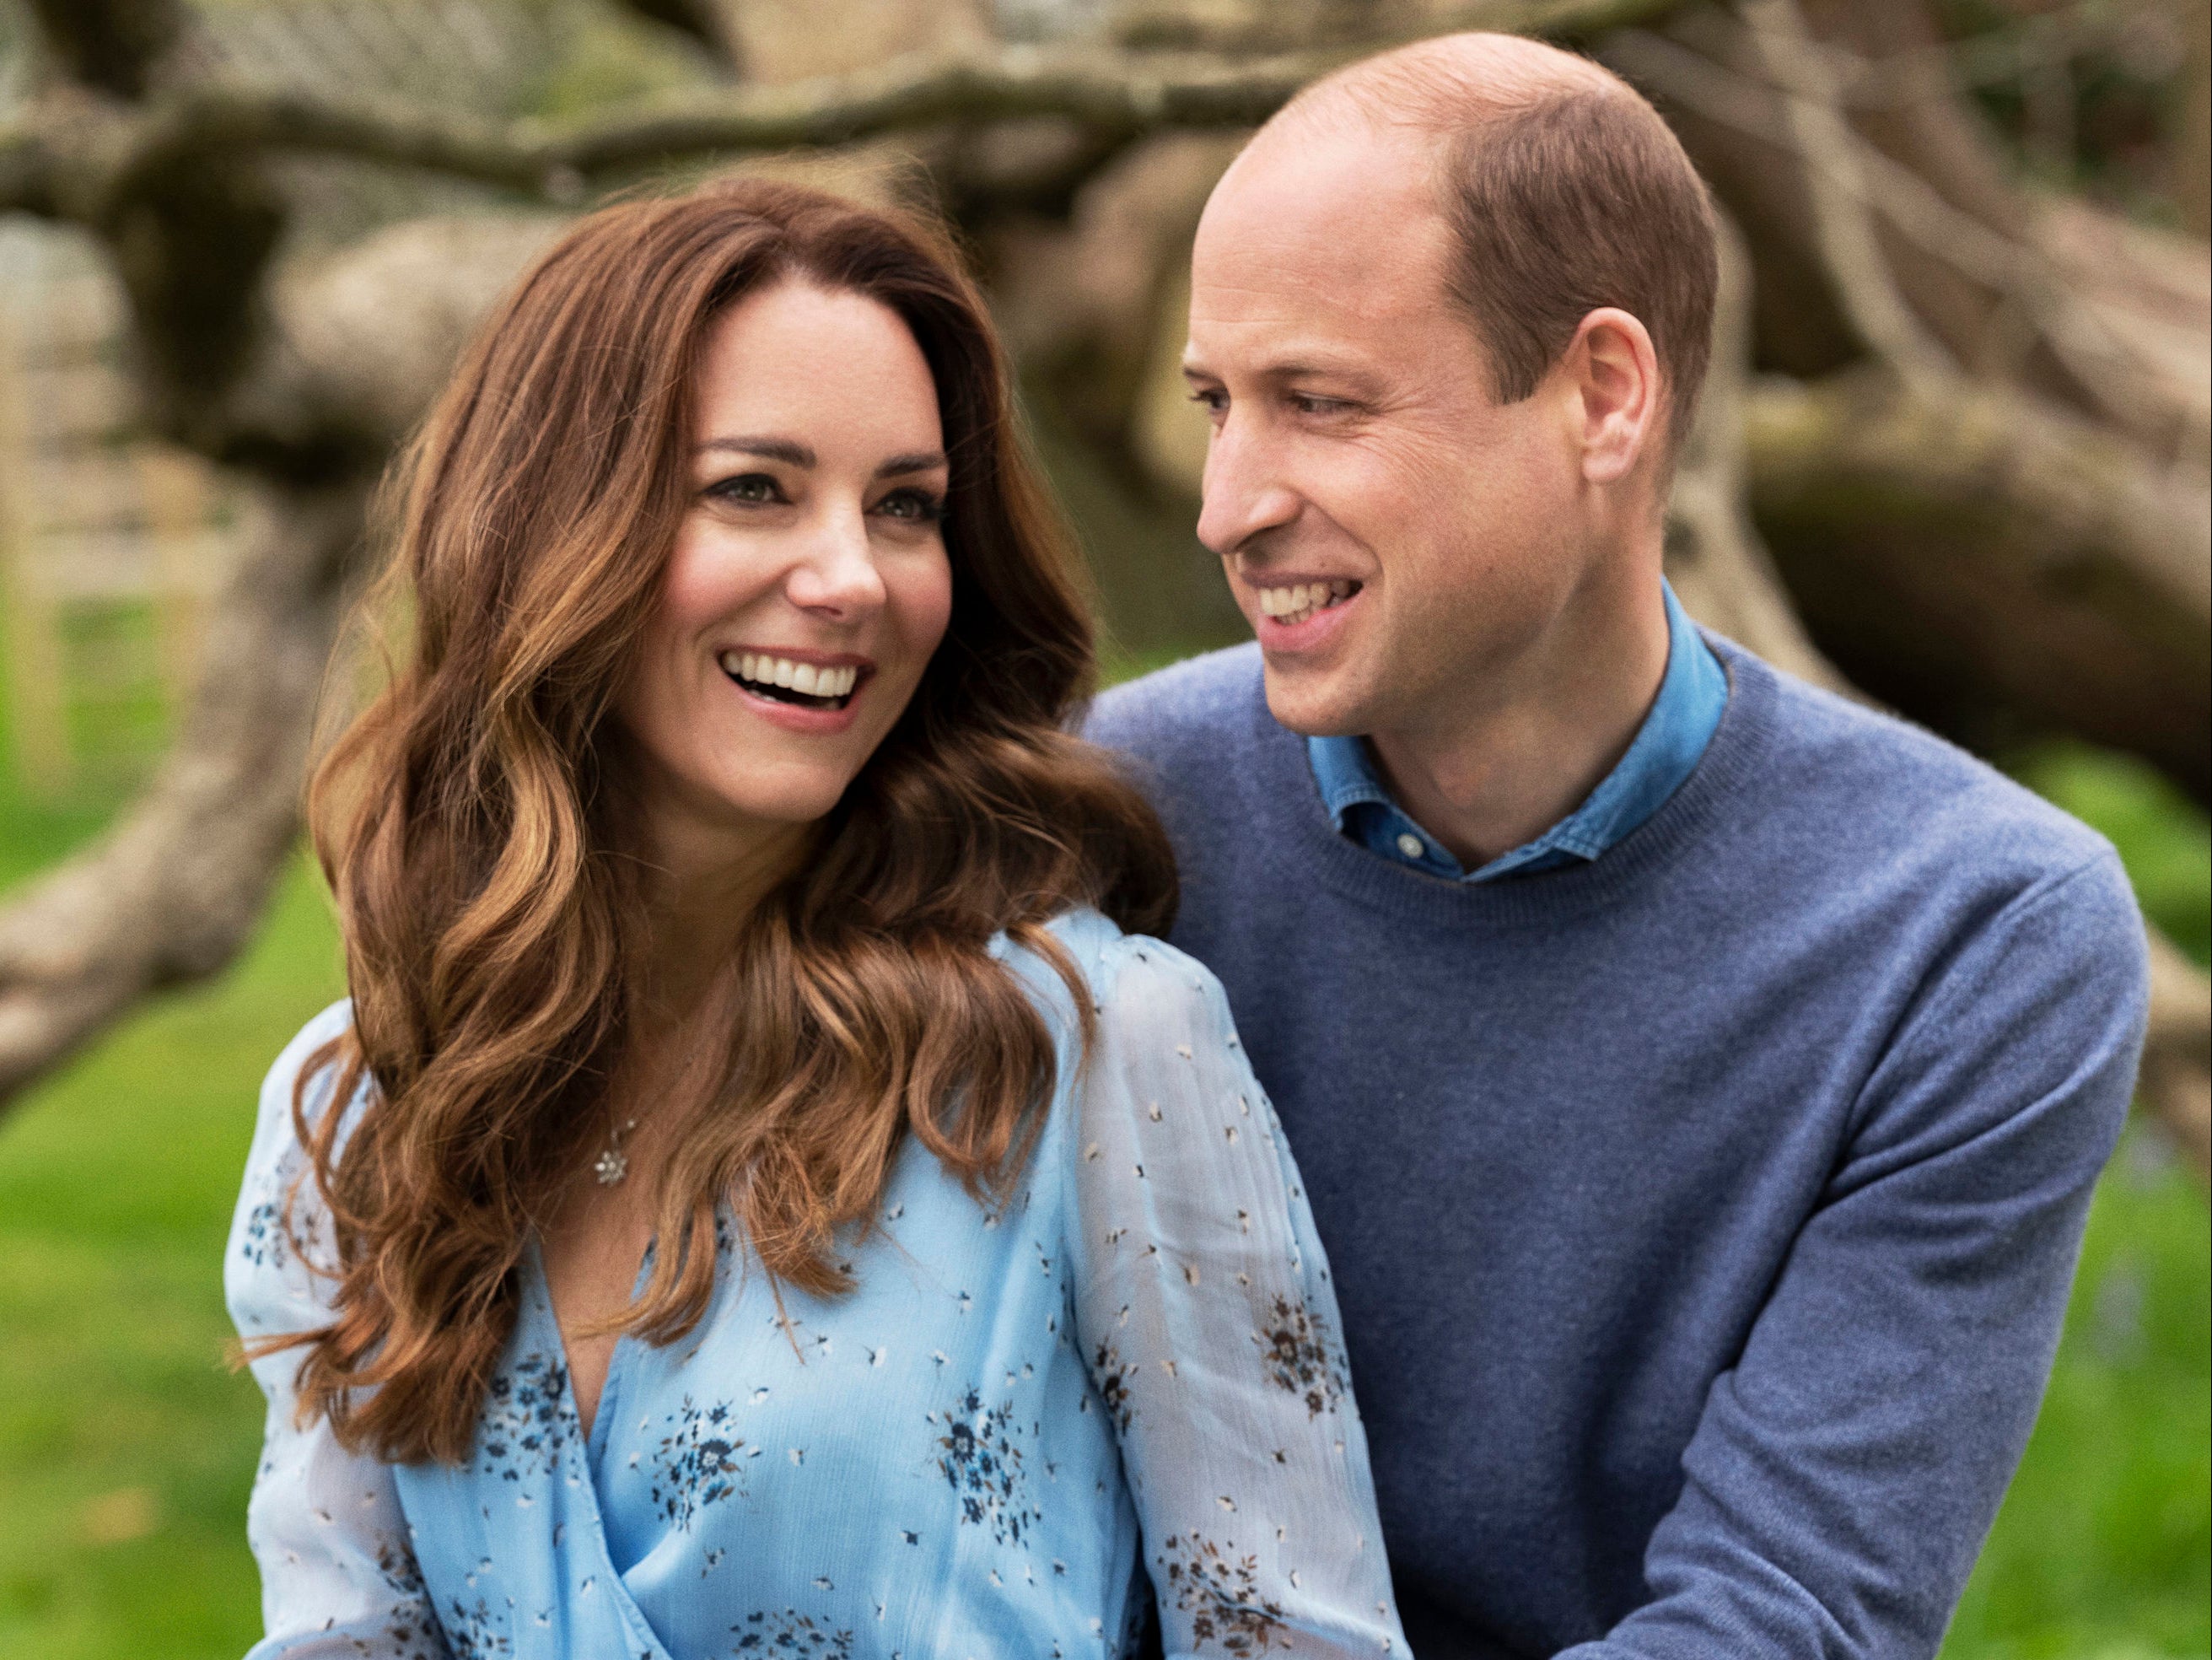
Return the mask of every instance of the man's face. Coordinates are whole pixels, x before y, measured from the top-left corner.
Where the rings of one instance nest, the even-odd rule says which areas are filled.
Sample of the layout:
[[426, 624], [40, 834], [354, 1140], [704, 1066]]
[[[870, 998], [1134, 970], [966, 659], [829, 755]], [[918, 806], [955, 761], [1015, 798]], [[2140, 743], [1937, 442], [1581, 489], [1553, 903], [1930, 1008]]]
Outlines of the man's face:
[[1270, 711], [1285, 726], [1309, 735], [1449, 730], [1474, 707], [1510, 696], [1515, 666], [1569, 603], [1588, 566], [1574, 390], [1556, 373], [1518, 404], [1493, 402], [1486, 352], [1446, 288], [1449, 234], [1433, 194], [1431, 154], [1419, 138], [1293, 125], [1262, 135], [1214, 191], [1196, 238], [1187, 376], [1213, 421], [1198, 536], [1223, 558], [1233, 593], [1262, 647]]

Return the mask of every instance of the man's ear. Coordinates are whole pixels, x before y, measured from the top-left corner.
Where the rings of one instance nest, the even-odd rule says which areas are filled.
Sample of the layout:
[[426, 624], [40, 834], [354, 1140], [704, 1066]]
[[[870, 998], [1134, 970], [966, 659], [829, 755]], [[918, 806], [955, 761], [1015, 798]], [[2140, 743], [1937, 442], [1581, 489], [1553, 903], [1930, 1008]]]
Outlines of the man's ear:
[[1631, 313], [1615, 307], [1601, 307], [1584, 316], [1560, 364], [1578, 398], [1583, 475], [1589, 483], [1608, 485], [1626, 477], [1659, 441], [1663, 401], [1655, 349], [1645, 326]]

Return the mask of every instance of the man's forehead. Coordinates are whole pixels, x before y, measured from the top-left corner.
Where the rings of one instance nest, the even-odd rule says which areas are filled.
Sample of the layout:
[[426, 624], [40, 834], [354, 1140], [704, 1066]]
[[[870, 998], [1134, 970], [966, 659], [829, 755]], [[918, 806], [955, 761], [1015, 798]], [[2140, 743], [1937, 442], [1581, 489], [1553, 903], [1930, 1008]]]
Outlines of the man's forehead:
[[1441, 302], [1449, 238], [1431, 182], [1431, 156], [1424, 147], [1401, 139], [1324, 132], [1295, 145], [1271, 134], [1242, 156], [1208, 202], [1193, 252], [1193, 319], [1249, 322], [1409, 315], [1431, 311]]

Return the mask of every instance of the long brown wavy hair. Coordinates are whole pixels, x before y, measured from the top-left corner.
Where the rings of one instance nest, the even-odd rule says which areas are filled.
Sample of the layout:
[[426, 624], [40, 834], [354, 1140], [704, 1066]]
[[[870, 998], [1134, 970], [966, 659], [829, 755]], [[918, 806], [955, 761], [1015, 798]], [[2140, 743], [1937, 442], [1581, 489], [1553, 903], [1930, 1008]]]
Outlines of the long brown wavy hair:
[[[689, 501], [693, 381], [711, 319], [747, 292], [787, 279], [874, 298], [905, 321], [933, 370], [951, 470], [945, 532], [955, 594], [948, 630], [902, 719], [822, 824], [811, 860], [768, 895], [726, 964], [726, 1016], [693, 1037], [710, 1084], [682, 1106], [654, 1213], [659, 1250], [624, 1329], [665, 1343], [694, 1328], [712, 1294], [719, 1206], [774, 1280], [830, 1294], [848, 1283], [834, 1250], [842, 1230], [866, 1227], [903, 1136], [913, 1135], [985, 1205], [1004, 1199], [1054, 1083], [1054, 1044], [1032, 1003], [987, 946], [1000, 930], [1050, 959], [1091, 1010], [1042, 923], [1070, 907], [1094, 903], [1130, 930], [1164, 931], [1176, 904], [1172, 859], [1157, 819], [1102, 756], [1064, 729], [1092, 680], [1091, 626], [1066, 532], [1018, 437], [1006, 366], [978, 295], [948, 244], [929, 226], [797, 186], [750, 180], [611, 207], [582, 221], [526, 275], [483, 331], [404, 459], [392, 582], [412, 605], [414, 642], [389, 684], [334, 745], [310, 790], [310, 826], [343, 922], [354, 1023], [303, 1068], [293, 1115], [336, 1235], [332, 1323], [268, 1345], [301, 1344], [301, 1413], [325, 1415], [343, 1444], [397, 1462], [465, 1459], [496, 1359], [514, 1326], [525, 1244], [606, 1132], [611, 1083], [635, 1025], [642, 878], [611, 711]], [[328, 1073], [333, 1105], [309, 1122], [308, 1082]], [[341, 1106], [365, 1089], [368, 1103], [344, 1134]]]

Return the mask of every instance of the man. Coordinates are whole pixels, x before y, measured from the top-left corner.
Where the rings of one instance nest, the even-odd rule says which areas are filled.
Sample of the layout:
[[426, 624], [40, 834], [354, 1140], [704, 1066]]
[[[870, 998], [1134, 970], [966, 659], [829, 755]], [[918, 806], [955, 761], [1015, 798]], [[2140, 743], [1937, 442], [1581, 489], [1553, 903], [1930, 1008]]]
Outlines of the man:
[[1199, 536], [1219, 556], [1257, 643], [1175, 667], [1103, 698], [1090, 732], [1133, 754], [1177, 842], [1186, 895], [1176, 940], [1217, 970], [1298, 1158], [1336, 1277], [1407, 1632], [1419, 1657], [1931, 1656], [2016, 1463], [2046, 1380], [2091, 1190], [2128, 1105], [2147, 1000], [2141, 922], [2112, 851], [2088, 831], [1933, 737], [1796, 684], [1689, 624], [1662, 581], [1662, 508], [1703, 371], [1715, 277], [1711, 210], [1689, 162], [1650, 106], [1599, 67], [1532, 42], [1470, 34], [1371, 59], [1310, 90], [1261, 132], [1214, 192], [1196, 240], [1187, 374], [1213, 421]]

